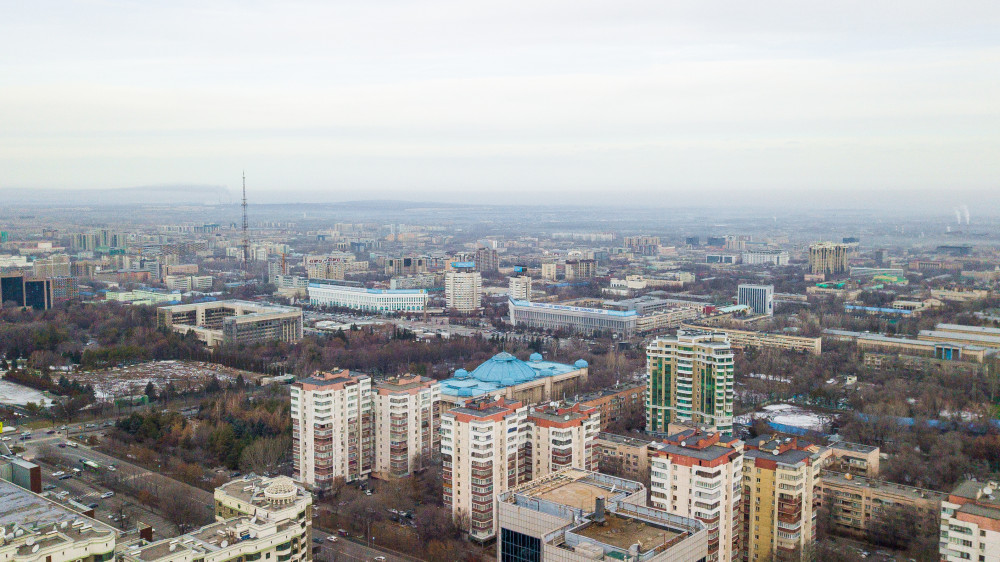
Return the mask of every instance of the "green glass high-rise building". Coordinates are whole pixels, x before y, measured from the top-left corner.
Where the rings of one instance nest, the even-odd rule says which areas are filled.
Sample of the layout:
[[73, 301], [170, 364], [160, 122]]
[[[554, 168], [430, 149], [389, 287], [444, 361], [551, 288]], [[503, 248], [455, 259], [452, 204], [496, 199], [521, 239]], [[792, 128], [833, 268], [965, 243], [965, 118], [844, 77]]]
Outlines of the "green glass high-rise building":
[[731, 433], [733, 424], [734, 380], [733, 355], [726, 334], [703, 330], [680, 329], [676, 336], [657, 338], [647, 346], [647, 370], [649, 377], [646, 400], [646, 431], [666, 432], [670, 422], [711, 427], [716, 431]]

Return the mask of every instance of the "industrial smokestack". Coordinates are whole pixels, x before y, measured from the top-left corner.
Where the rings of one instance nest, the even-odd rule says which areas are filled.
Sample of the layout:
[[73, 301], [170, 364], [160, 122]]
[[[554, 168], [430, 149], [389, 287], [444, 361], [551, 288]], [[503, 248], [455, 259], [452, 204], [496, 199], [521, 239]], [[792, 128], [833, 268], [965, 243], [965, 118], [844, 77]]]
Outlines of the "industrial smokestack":
[[961, 225], [962, 223], [962, 216], [960, 208], [956, 207], [954, 210], [955, 215], [957, 224]]
[[968, 225], [970, 221], [970, 214], [969, 207], [963, 203], [962, 208], [963, 214], [965, 222]]

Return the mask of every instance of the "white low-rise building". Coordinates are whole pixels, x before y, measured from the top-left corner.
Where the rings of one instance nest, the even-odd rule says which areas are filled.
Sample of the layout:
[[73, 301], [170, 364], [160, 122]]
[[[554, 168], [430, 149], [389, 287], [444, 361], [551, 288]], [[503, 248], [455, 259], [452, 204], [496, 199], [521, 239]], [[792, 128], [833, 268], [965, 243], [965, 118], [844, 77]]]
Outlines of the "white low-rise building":
[[426, 290], [412, 289], [390, 290], [382, 289], [371, 289], [324, 280], [310, 279], [307, 290], [310, 304], [315, 306], [338, 307], [376, 313], [390, 313], [423, 312], [427, 306], [428, 296]]

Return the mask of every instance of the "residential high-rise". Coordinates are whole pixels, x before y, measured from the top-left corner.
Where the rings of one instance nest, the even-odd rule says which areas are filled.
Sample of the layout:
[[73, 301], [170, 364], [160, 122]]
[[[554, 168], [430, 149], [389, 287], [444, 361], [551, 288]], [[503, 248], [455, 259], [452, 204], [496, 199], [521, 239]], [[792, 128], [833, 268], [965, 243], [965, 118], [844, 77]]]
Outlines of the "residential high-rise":
[[588, 279], [593, 278], [596, 274], [596, 260], [592, 259], [576, 259], [565, 261], [565, 277], [567, 280], [580, 279]]
[[36, 259], [32, 264], [33, 270], [34, 277], [63, 277], [71, 275], [69, 255], [64, 254], [54, 254], [48, 257]]
[[734, 378], [733, 355], [726, 334], [701, 330], [679, 329], [676, 336], [657, 338], [647, 346], [647, 370], [648, 374], [646, 427], [648, 431], [664, 432], [670, 421], [712, 427], [719, 432], [732, 432], [734, 395]]
[[749, 306], [756, 314], [767, 315], [773, 315], [773, 305], [774, 285], [739, 284], [736, 304]]
[[809, 250], [809, 259], [810, 273], [815, 274], [832, 274], [834, 275], [847, 272], [848, 268], [848, 259], [853, 246], [847, 244], [828, 242], [822, 242], [810, 245]]
[[468, 531], [470, 538], [477, 541], [487, 541], [496, 536], [494, 496], [529, 479], [531, 474], [528, 445], [532, 437], [527, 424], [528, 408], [523, 402], [507, 402], [502, 398], [471, 401], [464, 407], [455, 408], [442, 414], [441, 425], [441, 452], [443, 463], [444, 504], [451, 506], [452, 516], [462, 529]]
[[556, 280], [557, 278], [558, 264], [552, 262], [548, 263], [542, 263], [540, 267], [542, 279], [547, 280]]
[[716, 432], [703, 432], [691, 429], [670, 436], [661, 442], [650, 444], [651, 490], [651, 503], [667, 512], [700, 521], [708, 528], [708, 551], [707, 562], [729, 562], [737, 559], [740, 552], [740, 540], [743, 521], [740, 508], [743, 497], [743, 443], [729, 435]]
[[596, 469], [595, 441], [599, 431], [600, 415], [598, 409], [580, 404], [554, 402], [529, 408], [523, 403], [485, 397], [446, 412], [442, 416], [441, 452], [444, 464], [444, 502], [452, 506], [452, 515], [475, 541], [486, 541], [496, 535], [494, 501], [495, 495], [520, 484], [568, 468], [587, 470]]
[[530, 408], [527, 421], [531, 428], [530, 454], [531, 458], [531, 478], [534, 479], [565, 468], [578, 468], [590, 471], [596, 470], [595, 441], [600, 429], [600, 413], [598, 408], [577, 403], [571, 404], [553, 402]]
[[441, 398], [440, 383], [430, 378], [417, 375], [409, 375], [378, 380], [373, 383], [373, 392], [375, 419], [375, 462], [372, 475], [382, 478], [390, 478], [406, 476], [414, 470], [425, 466], [437, 452], [440, 442], [440, 412]]
[[997, 482], [982, 482], [971, 480], [960, 483], [941, 505], [940, 547], [939, 552], [941, 561], [950, 562], [971, 561], [1000, 562], [1000, 499]]
[[799, 442], [797, 438], [782, 438], [775, 435], [762, 435], [745, 443], [743, 470], [743, 532], [742, 557], [745, 562], [767, 560], [800, 562], [808, 559], [808, 548], [816, 537], [816, 520], [813, 516], [818, 500], [813, 493], [819, 480], [821, 469], [831, 453], [829, 449]]
[[492, 248], [481, 247], [476, 250], [474, 259], [475, 261], [477, 271], [484, 272], [494, 272], [498, 271], [500, 262], [497, 250]]
[[512, 299], [517, 300], [530, 301], [531, 299], [532, 287], [532, 278], [527, 276], [509, 277], [509, 297]]
[[447, 308], [461, 312], [473, 312], [482, 308], [482, 277], [479, 272], [467, 271], [453, 271], [445, 274], [445, 284], [446, 304]]
[[371, 376], [343, 370], [338, 372], [322, 372], [295, 382], [291, 387], [291, 408], [293, 439], [292, 452], [295, 478], [310, 487], [329, 488], [335, 478], [342, 478], [347, 482], [366, 478], [373, 471], [375, 436]]

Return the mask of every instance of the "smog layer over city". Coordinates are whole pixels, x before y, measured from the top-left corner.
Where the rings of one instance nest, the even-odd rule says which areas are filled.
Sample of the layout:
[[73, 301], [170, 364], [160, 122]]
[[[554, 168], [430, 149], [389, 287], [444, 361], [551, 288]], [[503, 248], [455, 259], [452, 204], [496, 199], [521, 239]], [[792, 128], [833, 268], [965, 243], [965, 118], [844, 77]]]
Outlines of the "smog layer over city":
[[579, 562], [1000, 561], [1000, 5], [994, 3], [582, 2], [150, 2], [65, 0], [9, 4], [0, 15], [0, 559], [22, 562]]

